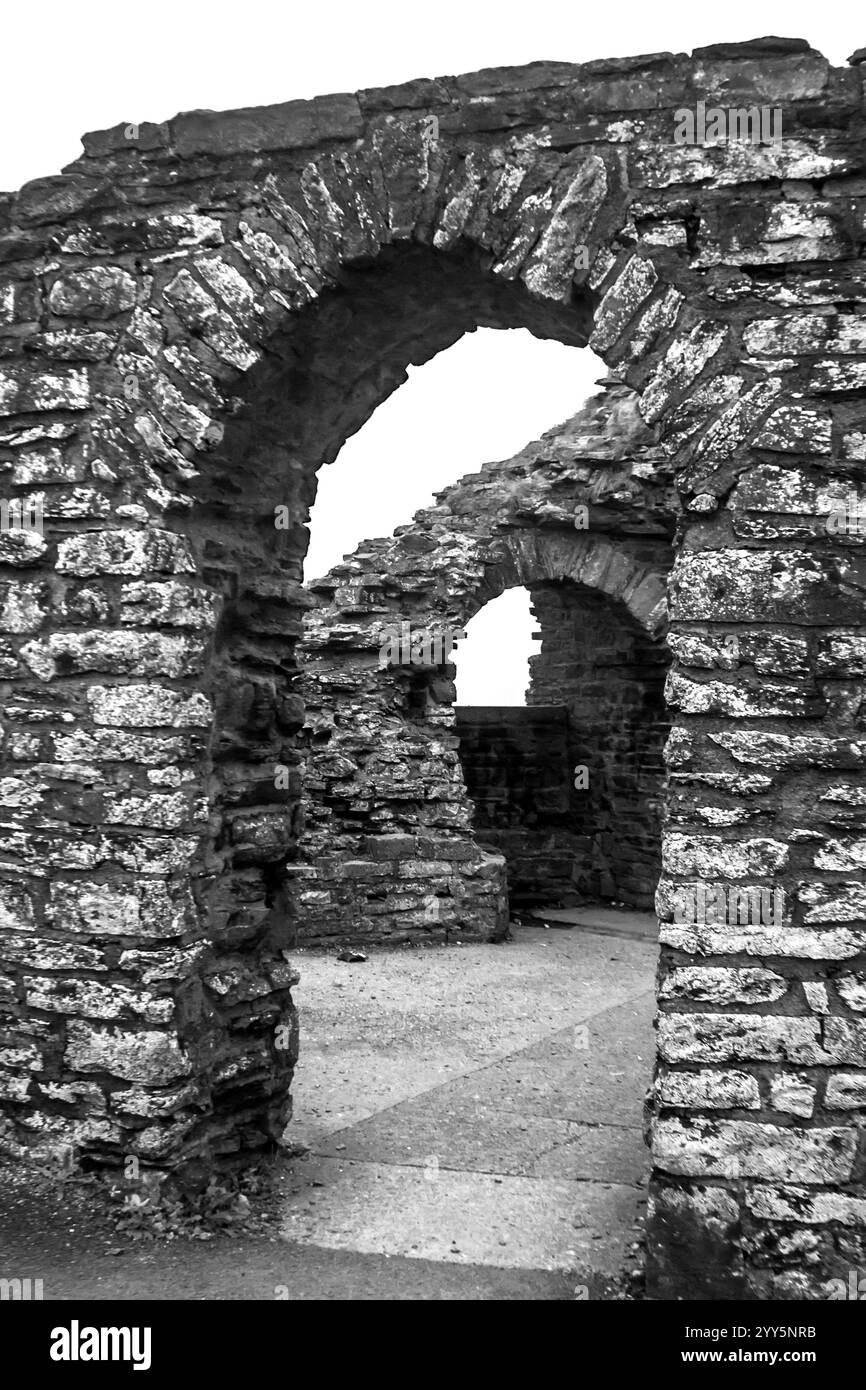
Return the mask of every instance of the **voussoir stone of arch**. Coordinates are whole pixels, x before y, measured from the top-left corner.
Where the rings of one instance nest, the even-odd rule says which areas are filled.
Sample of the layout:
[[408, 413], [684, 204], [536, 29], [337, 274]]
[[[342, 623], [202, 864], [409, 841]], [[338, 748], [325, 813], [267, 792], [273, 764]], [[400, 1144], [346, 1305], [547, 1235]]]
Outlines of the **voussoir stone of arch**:
[[[663, 1001], [664, 1036], [677, 1044], [656, 1099], [650, 1282], [654, 1297], [830, 1297], [844, 1260], [866, 1260], [861, 1172], [851, 1155], [858, 1111], [840, 1102], [838, 1075], [854, 1079], [865, 1070], [858, 1030], [832, 981], [866, 944], [836, 877], [862, 868], [863, 70], [834, 67], [802, 39], [715, 46], [582, 64], [535, 63], [234, 112], [193, 112], [85, 136], [84, 153], [65, 171], [0, 197], [0, 454], [8, 495], [0, 535], [3, 832], [0, 870], [0, 1101], [3, 1145], [11, 1153], [117, 1166], [129, 1154], [195, 1183], [220, 1163], [256, 1154], [283, 1133], [296, 1054], [290, 895], [314, 831], [301, 834], [307, 747], [332, 721], [362, 718], [377, 671], [375, 619], [316, 628], [320, 587], [302, 585], [316, 472], [405, 378], [405, 372], [478, 326], [521, 327], [579, 348], [590, 341], [623, 390], [594, 436], [601, 468], [591, 468], [566, 429], [545, 456], [541, 486], [528, 455], [515, 472], [483, 472], [489, 493], [466, 480], [420, 527], [434, 547], [405, 548], [400, 574], [416, 574], [419, 614], [458, 623], [511, 583], [540, 542], [538, 531], [568, 530], [567, 507], [585, 487], [595, 549], [578, 585], [591, 602], [623, 605], [634, 642], [663, 634], [657, 555], [671, 556], [668, 786], [662, 795], [677, 871], [660, 882], [662, 978], [720, 955], [735, 973], [768, 956], [789, 985], [781, 999], [747, 1015], [744, 1006]], [[781, 921], [675, 921], [674, 895], [713, 865], [730, 886], [784, 895]], [[367, 653], [306, 715], [293, 683], [302, 639], [309, 654], [340, 640]], [[373, 543], [328, 579], [346, 586], [380, 562], [388, 570], [388, 542]], [[440, 802], [453, 805], [452, 840], [461, 838], [459, 775], [443, 743]], [[731, 1064], [756, 1083], [760, 1108], [725, 1104], [756, 1086], [731, 1089]], [[722, 139], [697, 137], [698, 106], [721, 113]], [[27, 501], [30, 529], [8, 525], [13, 501]], [[640, 462], [620, 434], [648, 430]], [[604, 599], [583, 581], [590, 575], [622, 588]], [[566, 620], [543, 584], [546, 622]], [[346, 893], [348, 924], [359, 919], [360, 892]], [[754, 866], [754, 881], [733, 883], [734, 866]], [[116, 1060], [136, 1056], [136, 1076], [123, 1078]], [[479, 860], [478, 877], [496, 883], [496, 866]], [[460, 582], [437, 588], [437, 562]]]

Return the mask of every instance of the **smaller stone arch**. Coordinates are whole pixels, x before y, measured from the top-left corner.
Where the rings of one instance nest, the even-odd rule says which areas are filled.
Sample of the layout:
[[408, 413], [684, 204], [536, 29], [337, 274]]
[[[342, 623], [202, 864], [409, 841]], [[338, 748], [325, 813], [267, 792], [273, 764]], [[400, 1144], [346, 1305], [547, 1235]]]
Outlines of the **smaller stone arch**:
[[509, 536], [505, 543], [513, 559], [515, 576], [514, 583], [529, 588], [546, 581], [568, 581], [590, 588], [623, 605], [636, 624], [655, 636], [664, 632], [667, 622], [666, 584], [663, 576], [652, 562], [642, 562], [635, 554], [626, 552], [614, 540], [578, 531], [561, 535], [528, 531]]
[[[541, 623], [550, 627], [552, 651], [568, 646], [572, 662], [594, 673], [598, 660], [581, 651], [576, 631], [606, 616], [611, 662], [626, 670], [635, 640], [642, 652], [662, 652], [666, 615], [665, 587], [675, 504], [662, 469], [646, 469], [656, 450], [626, 388], [614, 384], [571, 419], [513, 457], [460, 480], [391, 537], [367, 542], [309, 588], [317, 603], [307, 614], [300, 689], [307, 708], [304, 831], [296, 862], [290, 866], [291, 903], [301, 940], [399, 939], [457, 932], [497, 937], [507, 926], [506, 858], [474, 835], [475, 811], [461, 764], [452, 654], [468, 621], [490, 600], [515, 585], [528, 588]], [[566, 720], [577, 689], [543, 648], [533, 672], [535, 718], [540, 720], [545, 691], [556, 691], [557, 708]], [[588, 838], [551, 833], [558, 864], [586, 850]], [[598, 867], [583, 890], [613, 891], [611, 873]], [[660, 725], [661, 671], [659, 667], [652, 723]], [[561, 751], [567, 765], [577, 745], [570, 735]], [[642, 900], [648, 906], [654, 885], [647, 879]], [[656, 773], [662, 775], [660, 737]]]

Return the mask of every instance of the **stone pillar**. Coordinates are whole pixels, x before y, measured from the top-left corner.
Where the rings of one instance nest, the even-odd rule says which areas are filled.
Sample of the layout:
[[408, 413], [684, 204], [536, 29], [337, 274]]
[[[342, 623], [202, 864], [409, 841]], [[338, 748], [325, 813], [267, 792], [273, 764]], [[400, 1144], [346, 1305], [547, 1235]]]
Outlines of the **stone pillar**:
[[[845, 1298], [850, 1272], [866, 1263], [862, 1109], [866, 1102], [866, 1007], [863, 807], [866, 734], [862, 711], [864, 571], [856, 530], [828, 535], [828, 510], [845, 499], [843, 479], [820, 484], [804, 465], [779, 466], [755, 460], [717, 511], [703, 498], [704, 518], [691, 523], [673, 572], [670, 641], [676, 658], [667, 693], [678, 718], [667, 748], [671, 788], [658, 899], [662, 947], [653, 1155], [655, 1170], [649, 1220], [650, 1290], [655, 1298]], [[763, 450], [799, 447], [805, 430], [818, 457], [831, 446], [825, 411], [783, 407], [758, 437]]]

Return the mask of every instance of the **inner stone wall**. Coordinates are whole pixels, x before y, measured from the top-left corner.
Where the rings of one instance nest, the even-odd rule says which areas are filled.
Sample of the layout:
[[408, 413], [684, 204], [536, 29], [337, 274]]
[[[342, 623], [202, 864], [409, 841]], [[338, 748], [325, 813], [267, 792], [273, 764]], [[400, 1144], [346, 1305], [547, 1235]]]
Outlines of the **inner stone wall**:
[[576, 902], [575, 867], [590, 853], [591, 843], [571, 830], [572, 772], [568, 711], [564, 706], [514, 707], [457, 706], [455, 710], [461, 767], [473, 808], [473, 830], [479, 843], [504, 856], [509, 903], [512, 909], [540, 904], [565, 905]]
[[[563, 703], [568, 713], [570, 769], [585, 769], [574, 781], [587, 783], [582, 791], [575, 788], [570, 807], [572, 828], [586, 848], [574, 860], [573, 887], [582, 899], [608, 899], [651, 910], [660, 871], [661, 812], [666, 776], [662, 751], [670, 727], [663, 692], [670, 657], [662, 637], [646, 633], [621, 606], [586, 588], [571, 593], [568, 585], [545, 585], [532, 590], [532, 600], [542, 642], [540, 654], [530, 658], [531, 682], [526, 701], [530, 706]], [[647, 545], [645, 559], [663, 569], [667, 557], [663, 548]]]
[[[560, 581], [532, 587], [533, 611], [540, 624], [541, 652], [530, 658], [531, 679], [526, 708], [456, 708], [460, 761], [472, 805], [475, 839], [505, 857], [511, 907], [542, 903], [567, 905], [603, 899], [651, 910], [660, 871], [661, 808], [665, 791], [664, 744], [669, 728], [663, 692], [669, 657], [663, 638], [649, 633], [631, 619], [626, 609], [591, 589]], [[664, 548], [646, 544], [646, 561], [664, 566]]]

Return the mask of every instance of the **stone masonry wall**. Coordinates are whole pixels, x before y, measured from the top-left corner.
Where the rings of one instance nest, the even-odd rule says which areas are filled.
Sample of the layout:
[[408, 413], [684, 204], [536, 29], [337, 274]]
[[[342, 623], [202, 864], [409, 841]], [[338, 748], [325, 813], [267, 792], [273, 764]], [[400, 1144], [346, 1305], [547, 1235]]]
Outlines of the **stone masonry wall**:
[[[625, 482], [674, 496], [657, 533], [672, 542], [666, 799], [660, 889], [659, 1061], [652, 1116], [651, 1290], [656, 1297], [824, 1297], [832, 1279], [866, 1265], [864, 978], [864, 709], [863, 394], [866, 387], [864, 109], [861, 61], [836, 69], [802, 40], [773, 39], [585, 64], [542, 63], [230, 113], [199, 112], [85, 136], [83, 156], [64, 173], [0, 196], [0, 462], [9, 498], [43, 504], [44, 530], [1, 534], [0, 1074], [5, 1152], [47, 1157], [71, 1145], [80, 1164], [119, 1164], [125, 1155], [199, 1181], [217, 1163], [276, 1141], [286, 1118], [294, 1056], [291, 869], [299, 854], [303, 710], [293, 683], [307, 595], [300, 582], [315, 475], [406, 373], [474, 326], [521, 326], [596, 351], [627, 389], [655, 450]], [[610, 591], [620, 564], [632, 572], [620, 596], [639, 621], [641, 569], [624, 540], [605, 535], [615, 494], [603, 500], [577, 553], [539, 526], [556, 500], [529, 472], [515, 485], [516, 526], [472, 577], [472, 611], [498, 585], [568, 579]], [[700, 880], [783, 892], [781, 922], [674, 921], [674, 893]], [[679, 140], [683, 114], [702, 101], [726, 113], [772, 107], [783, 127], [771, 144], [741, 138], [734, 115], [719, 142]], [[457, 619], [418, 552], [420, 614]]]
[[[388, 631], [440, 634], [459, 631], [490, 597], [516, 583], [568, 594], [575, 605], [599, 592], [651, 644], [665, 622], [664, 584], [670, 557], [673, 500], [661, 468], [650, 482], [636, 475], [655, 453], [629, 391], [613, 386], [571, 420], [503, 463], [492, 463], [448, 489], [389, 540], [369, 541], [309, 589], [318, 604], [307, 612], [300, 689], [307, 709], [303, 839], [291, 871], [298, 939], [306, 942], [439, 939], [476, 934], [495, 939], [507, 929], [506, 851], [479, 823], [461, 766], [453, 677], [460, 647], [414, 664], [381, 665], [380, 649]], [[559, 859], [570, 853], [569, 879], [577, 862], [592, 855], [594, 829], [587, 826], [566, 762], [562, 762], [566, 808], [556, 827]], [[591, 498], [594, 533], [576, 527], [574, 519]], [[556, 678], [553, 656], [543, 658], [552, 685]], [[606, 707], [596, 712], [599, 725], [612, 713]]]
[[574, 870], [590, 850], [590, 844], [570, 828], [573, 785], [568, 712], [564, 706], [512, 707], [457, 706], [455, 710], [461, 768], [473, 809], [473, 828], [477, 841], [505, 858], [509, 902], [512, 908], [540, 904], [560, 905], [576, 902]]
[[[574, 867], [574, 887], [583, 899], [605, 898], [652, 910], [660, 869], [661, 813], [665, 781], [663, 750], [669, 727], [663, 689], [670, 657], [663, 639], [642, 629], [621, 605], [590, 591], [570, 592], [571, 585], [548, 585], [533, 590], [533, 606], [542, 639], [541, 653], [530, 659], [531, 683], [526, 702], [532, 706], [563, 702], [568, 713], [570, 767], [586, 769], [570, 782], [586, 786], [572, 792], [571, 823], [585, 845]], [[646, 560], [664, 571], [670, 560], [663, 547], [646, 545]]]

